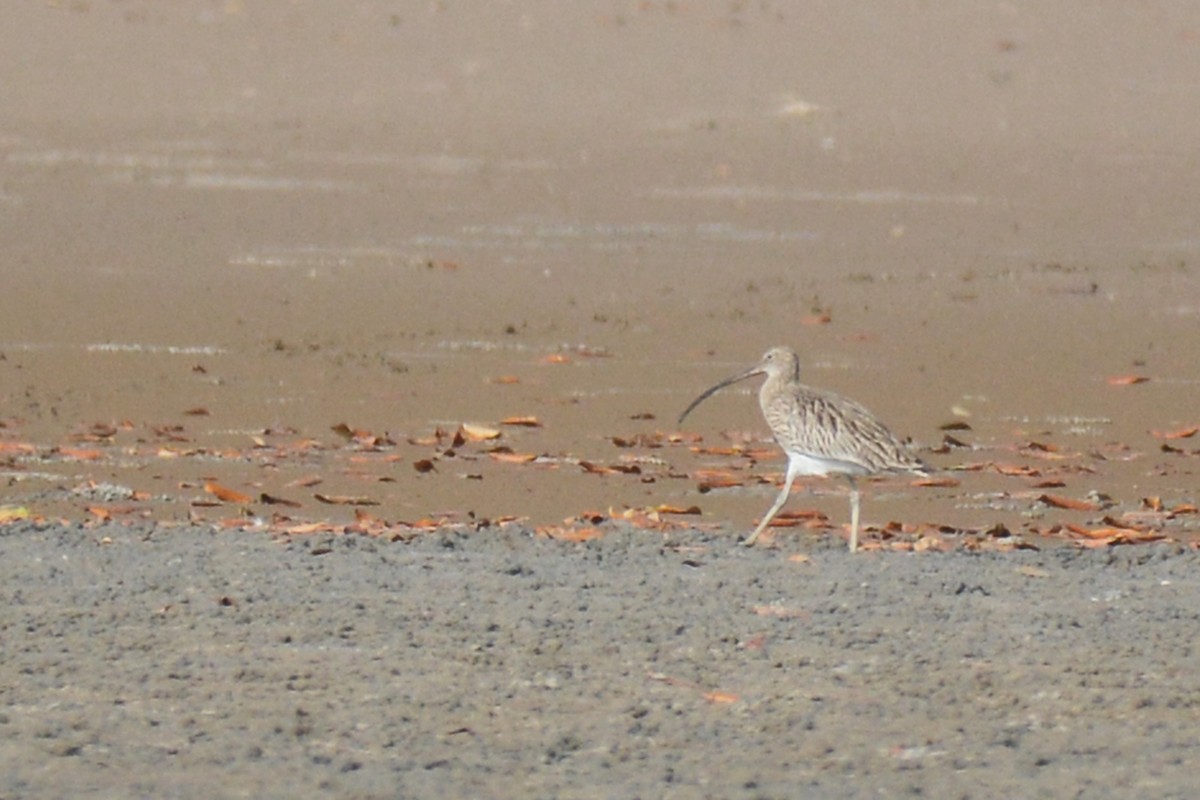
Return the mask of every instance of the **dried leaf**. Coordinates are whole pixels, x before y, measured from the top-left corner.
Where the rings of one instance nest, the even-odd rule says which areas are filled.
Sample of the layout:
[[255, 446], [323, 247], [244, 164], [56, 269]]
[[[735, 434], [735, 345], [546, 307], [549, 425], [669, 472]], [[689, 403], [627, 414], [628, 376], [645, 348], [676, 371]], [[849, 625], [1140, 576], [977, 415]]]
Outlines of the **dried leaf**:
[[195, 407], [186, 410], [182, 413], [189, 416], [209, 416], [210, 414], [209, 410], [204, 407]]
[[435, 465], [433, 461], [429, 459], [421, 459], [413, 462], [413, 468], [419, 473], [423, 474], [435, 470]]
[[531, 453], [522, 453], [507, 451], [493, 451], [488, 453], [490, 458], [501, 463], [522, 464], [531, 462], [537, 459], [537, 454]]
[[1114, 386], [1123, 386], [1134, 385], [1147, 382], [1151, 379], [1145, 376], [1129, 374], [1131, 375], [1126, 375], [1112, 376], [1107, 379], [1108, 384]]
[[542, 427], [542, 422], [535, 416], [530, 415], [528, 416], [510, 416], [501, 420], [501, 425], [532, 427]]
[[1100, 507], [1095, 503], [1088, 501], [1079, 500], [1058, 495], [1042, 494], [1037, 499], [1037, 501], [1053, 507], [1072, 510], [1083, 511], [1092, 511], [1096, 510]]
[[909, 484], [915, 487], [928, 488], [955, 487], [960, 485], [960, 481], [956, 479], [948, 477], [930, 477], [918, 479], [913, 481]]
[[1171, 431], [1159, 431], [1157, 430], [1151, 431], [1152, 437], [1164, 439], [1175, 439], [1190, 438], [1196, 435], [1200, 430], [1200, 426], [1193, 426]]
[[547, 364], [567, 364], [571, 362], [571, 359], [566, 355], [559, 353], [554, 353], [546, 356], [540, 359], [540, 363]]
[[536, 529], [536, 534], [560, 541], [575, 542], [583, 542], [602, 537], [605, 533], [597, 527], [585, 527], [543, 526]]
[[719, 704], [728, 704], [736, 702], [740, 700], [739, 696], [731, 693], [720, 691], [711, 691], [702, 693], [702, 697], [710, 703]]
[[359, 496], [337, 495], [325, 495], [317, 492], [314, 496], [318, 501], [328, 504], [335, 505], [368, 506], [372, 506], [379, 505], [379, 502], [366, 497]]
[[260, 502], [270, 505], [279, 505], [297, 508], [302, 507], [302, 504], [296, 501], [270, 495], [271, 494], [263, 493], [260, 496]]
[[357, 434], [357, 432], [345, 423], [343, 422], [331, 426], [331, 430], [338, 435], [348, 440], [353, 439]]
[[489, 382], [493, 384], [504, 385], [511, 385], [520, 383], [520, 377], [513, 375], [502, 375], [489, 378]]
[[211, 481], [204, 483], [204, 490], [218, 499], [223, 502], [242, 505], [251, 504], [253, 501], [253, 497], [223, 486]]
[[788, 619], [789, 618], [808, 618], [810, 613], [801, 608], [786, 606], [776, 603], [754, 606], [752, 610], [756, 615]]
[[654, 509], [661, 514], [684, 515], [698, 515], [702, 513], [701, 509], [697, 506], [682, 507], [669, 505], [659, 505]]
[[486, 441], [498, 438], [503, 434], [500, 430], [482, 425], [470, 423], [464, 423], [460, 426], [459, 431], [466, 440], [473, 441]]
[[700, 491], [705, 492], [717, 488], [726, 488], [744, 486], [746, 478], [725, 470], [702, 469], [691, 472], [689, 477], [697, 482]]
[[91, 461], [101, 459], [104, 455], [102, 451], [94, 449], [77, 448], [64, 446], [58, 448], [58, 453], [65, 458], [80, 461]]
[[992, 468], [998, 473], [1006, 476], [1029, 477], [1035, 477], [1040, 476], [1041, 472], [1035, 468], [1023, 465], [999, 464], [992, 464]]
[[0, 506], [0, 524], [4, 524], [29, 519], [32, 515], [28, 508], [21, 506]]

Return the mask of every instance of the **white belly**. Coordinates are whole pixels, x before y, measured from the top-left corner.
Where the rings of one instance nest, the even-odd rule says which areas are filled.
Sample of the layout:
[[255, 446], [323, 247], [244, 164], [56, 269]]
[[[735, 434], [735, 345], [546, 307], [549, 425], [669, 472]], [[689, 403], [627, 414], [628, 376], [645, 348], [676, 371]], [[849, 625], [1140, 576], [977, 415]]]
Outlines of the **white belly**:
[[865, 474], [869, 471], [860, 464], [850, 461], [798, 453], [788, 452], [789, 466], [798, 475], [809, 475], [822, 476], [832, 474], [843, 474], [860, 475]]

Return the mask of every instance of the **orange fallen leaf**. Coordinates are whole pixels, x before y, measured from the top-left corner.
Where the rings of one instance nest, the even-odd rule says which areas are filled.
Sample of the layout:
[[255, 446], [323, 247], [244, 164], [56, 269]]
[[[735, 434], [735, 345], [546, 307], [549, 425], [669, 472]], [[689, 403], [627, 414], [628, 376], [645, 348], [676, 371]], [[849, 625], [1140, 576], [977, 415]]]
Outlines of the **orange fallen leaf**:
[[14, 453], [31, 454], [36, 452], [36, 447], [31, 444], [20, 442], [0, 442], [0, 453]]
[[923, 478], [912, 481], [910, 485], [915, 487], [930, 488], [955, 487], [960, 485], [960, 481], [956, 479], [948, 477], [930, 477], [928, 478]]
[[1151, 432], [1155, 438], [1168, 439], [1175, 439], [1190, 438], [1200, 432], [1200, 426], [1194, 426], [1186, 428], [1169, 431], [1161, 431], [1155, 430]]
[[722, 691], [710, 691], [702, 693], [702, 697], [710, 703], [719, 704], [729, 704], [739, 701], [740, 697], [734, 694]]
[[96, 449], [75, 448], [73, 447], [64, 446], [58, 448], [59, 454], [68, 459], [83, 461], [88, 461], [97, 460], [103, 457], [103, 452]]
[[578, 528], [559, 526], [545, 526], [535, 529], [538, 534], [555, 540], [579, 543], [602, 537], [605, 533], [597, 527], [586, 527]]
[[510, 416], [501, 420], [501, 425], [532, 427], [542, 427], [542, 422], [536, 416], [529, 415], [525, 416]]
[[1036, 499], [1040, 502], [1053, 507], [1072, 510], [1085, 511], [1093, 511], [1098, 509], [1098, 505], [1092, 502], [1074, 499], [1058, 495], [1042, 494]]
[[538, 458], [537, 454], [531, 453], [522, 453], [507, 451], [494, 451], [488, 453], [490, 458], [501, 463], [506, 463], [519, 464], [532, 462]]
[[288, 527], [284, 529], [285, 533], [300, 535], [309, 534], [326, 530], [328, 527], [328, 523], [318, 522], [304, 523]]
[[223, 502], [246, 505], [253, 502], [253, 498], [245, 494], [210, 481], [204, 484], [204, 490]]
[[1147, 376], [1135, 375], [1127, 375], [1111, 376], [1107, 379], [1108, 385], [1121, 386], [1134, 385], [1146, 382], [1150, 380]]
[[698, 482], [698, 490], [703, 493], [714, 489], [740, 487], [745, 485], [745, 480], [731, 475], [711, 475], [703, 477], [697, 476], [692, 477], [702, 477]]
[[560, 353], [548, 355], [539, 360], [544, 364], [565, 364], [570, 363], [571, 359], [567, 356]]
[[1030, 477], [1036, 477], [1040, 475], [1040, 470], [1028, 466], [1022, 465], [1000, 464], [998, 463], [991, 466], [997, 473], [1007, 476]]

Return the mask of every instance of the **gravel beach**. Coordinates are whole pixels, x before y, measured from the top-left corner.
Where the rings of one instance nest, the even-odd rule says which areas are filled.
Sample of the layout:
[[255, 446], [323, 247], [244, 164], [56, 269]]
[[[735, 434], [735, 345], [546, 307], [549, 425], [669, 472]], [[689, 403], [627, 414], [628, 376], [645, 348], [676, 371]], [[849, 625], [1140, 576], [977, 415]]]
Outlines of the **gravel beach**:
[[727, 535], [616, 529], [582, 545], [548, 541], [518, 526], [471, 532], [443, 532], [400, 544], [353, 536], [284, 539], [181, 527], [9, 527], [0, 536], [4, 657], [0, 718], [0, 797], [95, 797], [747, 797], [1187, 797], [1193, 795], [1198, 748], [1195, 713], [1200, 681], [1191, 665], [1200, 630], [1197, 554], [1175, 547], [936, 554], [846, 553], [840, 543], [747, 551]]

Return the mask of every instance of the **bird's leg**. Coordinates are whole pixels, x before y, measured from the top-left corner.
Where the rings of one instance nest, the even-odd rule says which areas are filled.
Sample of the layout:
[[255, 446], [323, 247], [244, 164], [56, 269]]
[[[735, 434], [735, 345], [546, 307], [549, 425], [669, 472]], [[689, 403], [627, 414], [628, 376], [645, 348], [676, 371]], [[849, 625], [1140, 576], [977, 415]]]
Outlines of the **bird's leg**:
[[788, 498], [792, 485], [798, 473], [798, 465], [789, 458], [789, 462], [783, 487], [781, 492], [775, 502], [749, 537], [741, 543], [745, 546], [752, 546], [758, 537], [782, 507]]
[[856, 551], [858, 546], [859, 520], [860, 518], [860, 493], [853, 475], [846, 475], [850, 485], [851, 525], [851, 532], [849, 544], [849, 549], [852, 553]]

